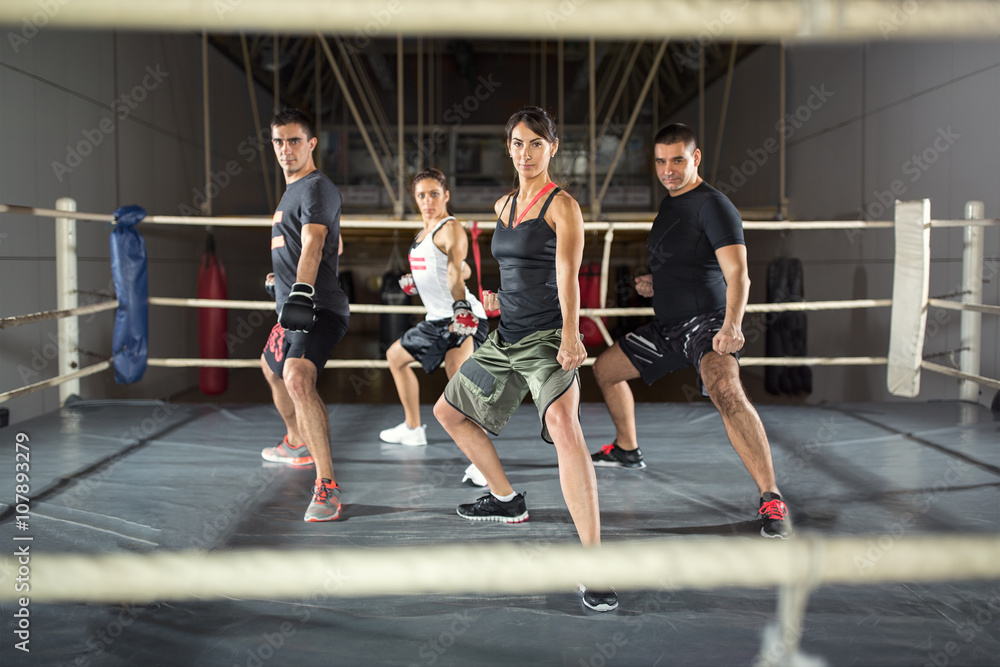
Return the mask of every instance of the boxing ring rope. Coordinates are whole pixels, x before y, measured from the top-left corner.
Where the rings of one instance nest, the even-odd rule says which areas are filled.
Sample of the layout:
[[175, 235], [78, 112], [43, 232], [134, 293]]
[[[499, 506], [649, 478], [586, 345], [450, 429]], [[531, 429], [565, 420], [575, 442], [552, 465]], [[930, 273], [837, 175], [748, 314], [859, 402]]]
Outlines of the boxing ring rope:
[[[908, 381], [903, 383], [902, 396], [919, 384], [919, 370], [924, 369], [960, 379], [963, 387], [972, 383], [993, 387], [998, 383], [966, 368], [959, 370], [906, 356], [901, 361], [898, 346], [892, 346], [896, 338], [891, 332], [889, 357], [743, 357], [740, 364], [747, 366], [847, 365], [889, 365], [889, 388], [894, 393], [900, 392], [900, 381], [892, 378], [903, 364]], [[897, 234], [897, 260], [899, 255], [900, 210], [905, 215], [907, 203], [923, 206], [920, 228], [922, 234], [933, 228], [964, 227], [968, 229], [997, 225], [1000, 221], [982, 219], [981, 205], [964, 220], [930, 220], [928, 201], [898, 203], [895, 222], [843, 221], [746, 221], [743, 228], [751, 230], [895, 229]], [[862, 308], [892, 308], [894, 322], [896, 317], [895, 299], [863, 299], [836, 301], [747, 304], [746, 313], [808, 312]], [[585, 231], [604, 231], [600, 283], [600, 300], [605, 303], [609, 277], [610, 253], [615, 231], [649, 231], [652, 222], [585, 222]], [[196, 226], [271, 227], [269, 218], [255, 217], [230, 218], [148, 215], [142, 223]], [[117, 307], [117, 300], [0, 319], [0, 330], [33, 322], [97, 313]], [[173, 307], [207, 307], [252, 310], [272, 310], [274, 304], [269, 301], [225, 300], [149, 297], [149, 305]], [[50, 209], [0, 204], [0, 212], [66, 219], [115, 223], [114, 215], [76, 212], [73, 200], [61, 200], [70, 202], [69, 209]], [[250, 368], [259, 365], [259, 360], [149, 358], [148, 366], [173, 368], [194, 367]], [[606, 344], [610, 346], [613, 341], [601, 317], [652, 316], [653, 308], [641, 308], [580, 308], [580, 315], [596, 323]], [[345, 229], [421, 229], [422, 221], [412, 221], [345, 218], [340, 225]], [[0, 402], [34, 391], [70, 382], [105, 369], [91, 366], [86, 374], [75, 371], [5, 393], [0, 393]], [[960, 303], [927, 297], [925, 284], [923, 305], [963, 311], [963, 332], [966, 327], [966, 312], [999, 314], [1000, 307], [976, 303]], [[424, 306], [396, 306], [376, 304], [350, 304], [350, 312], [358, 314], [376, 314], [391, 313], [424, 314]], [[326, 368], [389, 368], [386, 360], [328, 360]], [[893, 289], [910, 285], [897, 274]], [[925, 242], [924, 260], [929, 264], [929, 246]], [[925, 270], [916, 276], [917, 281], [926, 279]], [[927, 317], [918, 315], [916, 319], [925, 325]], [[982, 251], [980, 246], [977, 263], [982, 264]], [[595, 359], [589, 358], [584, 365], [592, 365]], [[975, 365], [978, 371], [978, 351], [977, 347]], [[60, 357], [64, 342], [60, 336]]]
[[[33, 554], [31, 599], [38, 603], [70, 602], [145, 603], [164, 600], [205, 600], [229, 597], [286, 599], [317, 594], [326, 597], [476, 593], [514, 594], [571, 591], [578, 581], [595, 588], [612, 587], [624, 590], [775, 586], [957, 581], [1000, 579], [1000, 536], [968, 534], [941, 539], [934, 536], [895, 536], [876, 559], [868, 556], [877, 537], [802, 537], [786, 541], [749, 540], [742, 538], [654, 539], [605, 543], [600, 549], [586, 549], [577, 544], [498, 543], [370, 549], [332, 548], [294, 550], [296, 577], [287, 577], [288, 550], [259, 549], [219, 552], [191, 551], [87, 555]], [[485, 556], [515, 566], [516, 578], [501, 570], [484, 571], [480, 564]], [[13, 587], [2, 587], [0, 601], [10, 601], [19, 597]], [[18, 571], [16, 558], [0, 558], [0, 567]], [[632, 568], [608, 569], [607, 562], [632, 562]], [[333, 571], [337, 578], [336, 586], [322, 585]], [[859, 569], [858, 558], [865, 560], [865, 566]]]

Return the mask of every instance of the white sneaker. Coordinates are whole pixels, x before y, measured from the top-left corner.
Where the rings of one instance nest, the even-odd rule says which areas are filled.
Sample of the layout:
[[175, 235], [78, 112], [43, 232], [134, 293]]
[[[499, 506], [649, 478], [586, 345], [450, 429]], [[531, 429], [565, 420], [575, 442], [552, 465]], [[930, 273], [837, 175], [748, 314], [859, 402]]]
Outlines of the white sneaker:
[[471, 464], [466, 468], [462, 483], [465, 485], [477, 487], [487, 487], [488, 483], [486, 479], [475, 465], [476, 464]]
[[412, 429], [404, 422], [393, 428], [384, 430], [380, 432], [380, 437], [382, 441], [395, 444], [400, 444], [410, 446], [422, 446], [427, 445], [425, 430], [426, 430], [426, 424]]

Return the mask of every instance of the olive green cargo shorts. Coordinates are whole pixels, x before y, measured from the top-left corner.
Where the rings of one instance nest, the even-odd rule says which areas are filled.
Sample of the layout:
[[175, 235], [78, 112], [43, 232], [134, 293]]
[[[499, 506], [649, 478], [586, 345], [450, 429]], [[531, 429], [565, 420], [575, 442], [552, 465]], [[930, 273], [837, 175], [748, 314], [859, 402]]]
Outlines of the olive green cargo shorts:
[[514, 344], [504, 342], [495, 329], [451, 379], [445, 389], [444, 396], [449, 404], [494, 435], [499, 434], [529, 391], [536, 406], [541, 424], [541, 436], [547, 443], [552, 443], [545, 421], [545, 413], [549, 406], [566, 392], [578, 378], [576, 370], [564, 371], [556, 359], [561, 341], [562, 329], [551, 329], [532, 333]]

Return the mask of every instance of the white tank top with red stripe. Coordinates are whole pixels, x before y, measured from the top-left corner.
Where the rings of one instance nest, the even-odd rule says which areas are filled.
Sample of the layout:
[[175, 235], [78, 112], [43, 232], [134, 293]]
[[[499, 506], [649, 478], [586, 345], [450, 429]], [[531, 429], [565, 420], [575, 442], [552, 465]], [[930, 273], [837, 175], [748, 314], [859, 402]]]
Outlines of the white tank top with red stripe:
[[[449, 216], [440, 221], [422, 240], [411, 245], [408, 258], [413, 279], [419, 295], [427, 311], [426, 319], [430, 320], [451, 319], [453, 311], [452, 306], [454, 300], [449, 289], [447, 277], [447, 255], [434, 243], [433, 238], [437, 231], [446, 223], [457, 218]], [[465, 292], [465, 299], [471, 303], [473, 312], [479, 319], [486, 319], [486, 314], [482, 305], [466, 287]]]

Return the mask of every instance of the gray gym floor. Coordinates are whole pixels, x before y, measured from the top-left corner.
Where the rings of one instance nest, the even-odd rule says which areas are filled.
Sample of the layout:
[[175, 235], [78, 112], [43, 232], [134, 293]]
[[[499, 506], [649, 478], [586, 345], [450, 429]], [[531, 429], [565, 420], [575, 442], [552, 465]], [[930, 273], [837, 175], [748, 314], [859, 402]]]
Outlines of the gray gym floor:
[[[539, 439], [536, 412], [523, 405], [496, 443], [516, 489], [526, 491], [531, 520], [521, 525], [475, 524], [457, 517], [454, 507], [481, 494], [459, 484], [466, 462], [423, 405], [430, 446], [411, 448], [379, 443], [377, 432], [402, 420], [398, 405], [330, 405], [335, 467], [344, 493], [343, 520], [326, 524], [304, 523], [314, 471], [290, 469], [260, 460], [259, 450], [278, 441], [284, 433], [274, 408], [258, 405], [164, 404], [151, 402], [81, 402], [46, 416], [1, 430], [0, 485], [4, 504], [14, 498], [14, 434], [30, 435], [32, 554], [267, 547], [287, 550], [287, 577], [295, 577], [295, 549], [310, 547], [377, 547], [508, 540], [522, 542], [529, 549], [576, 539], [560, 493], [553, 449]], [[620, 609], [603, 615], [585, 610], [576, 591], [546, 595], [204, 600], [126, 608], [100, 604], [31, 604], [31, 654], [15, 650], [13, 605], [4, 603], [0, 663], [9, 665], [563, 665], [575, 667], [623, 665], [750, 665], [760, 648], [764, 627], [775, 619], [777, 595], [774, 589], [620, 591]], [[759, 407], [770, 438], [778, 479], [800, 534], [842, 535], [1000, 533], [1000, 417], [987, 409], [962, 403], [902, 403]], [[598, 469], [604, 540], [725, 536], [758, 541], [756, 488], [728, 443], [719, 416], [708, 402], [638, 404], [637, 417], [647, 470]], [[809, 597], [802, 651], [830, 665], [997, 665], [1000, 661], [1000, 581], [822, 587]], [[602, 404], [584, 404], [581, 418], [591, 451], [612, 440], [612, 425]], [[14, 550], [14, 510], [0, 502], [0, 538], [8, 555]], [[15, 572], [0, 572], [0, 585], [13, 587]], [[505, 562], [483, 561], [482, 568], [505, 568]]]

